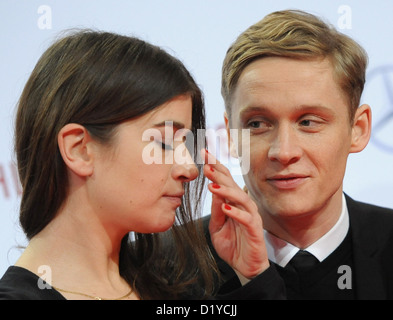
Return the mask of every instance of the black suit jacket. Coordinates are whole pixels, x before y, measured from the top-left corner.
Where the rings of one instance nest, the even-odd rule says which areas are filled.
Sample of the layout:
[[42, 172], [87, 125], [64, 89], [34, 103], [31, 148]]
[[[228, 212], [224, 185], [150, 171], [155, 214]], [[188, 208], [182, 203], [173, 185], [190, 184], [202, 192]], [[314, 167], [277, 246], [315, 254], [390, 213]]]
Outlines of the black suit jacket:
[[[393, 299], [393, 209], [384, 208], [355, 201], [346, 195], [346, 198], [352, 235], [352, 242], [354, 266], [352, 272], [352, 280], [356, 289], [356, 297], [363, 300], [378, 299]], [[204, 226], [207, 238], [217, 262], [224, 283], [221, 287], [220, 293], [230, 292], [241, 285], [236, 275], [230, 267], [218, 257], [211, 244], [208, 227], [210, 216], [204, 218]], [[277, 287], [282, 288], [281, 284], [270, 281], [263, 287], [259, 282], [259, 287], [266, 291], [262, 295], [268, 299], [277, 297]], [[268, 290], [274, 290], [276, 295], [269, 295]], [[270, 273], [278, 272], [274, 270], [269, 270]], [[285, 292], [281, 293], [285, 296]]]
[[359, 299], [393, 299], [393, 210], [358, 202], [346, 196], [347, 203], [352, 234], [352, 243], [354, 264], [353, 277], [357, 290], [356, 294]]

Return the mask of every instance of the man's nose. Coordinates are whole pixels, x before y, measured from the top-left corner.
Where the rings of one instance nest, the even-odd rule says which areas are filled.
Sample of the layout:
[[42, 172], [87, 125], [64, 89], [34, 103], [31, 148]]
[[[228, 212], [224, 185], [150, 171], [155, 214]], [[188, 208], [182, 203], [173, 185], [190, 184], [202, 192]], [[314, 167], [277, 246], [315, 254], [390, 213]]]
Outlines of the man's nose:
[[281, 125], [277, 128], [272, 140], [269, 150], [268, 155], [269, 160], [278, 162], [284, 165], [287, 165], [295, 162], [299, 160], [302, 154], [302, 150], [299, 145], [298, 136], [297, 138], [296, 131], [288, 124], [286, 125]]

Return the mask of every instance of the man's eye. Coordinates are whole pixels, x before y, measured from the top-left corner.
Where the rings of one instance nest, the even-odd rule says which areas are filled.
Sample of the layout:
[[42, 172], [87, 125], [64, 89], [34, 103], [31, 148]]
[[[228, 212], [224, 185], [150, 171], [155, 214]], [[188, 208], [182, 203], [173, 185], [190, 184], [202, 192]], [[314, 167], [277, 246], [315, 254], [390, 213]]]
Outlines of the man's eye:
[[271, 123], [267, 121], [263, 120], [252, 120], [248, 122], [247, 123], [246, 128], [248, 128], [253, 132], [257, 133], [262, 132], [264, 132], [270, 129], [271, 127]]
[[302, 120], [300, 123], [301, 126], [307, 126], [305, 127], [311, 126], [312, 122], [312, 120], [304, 119], [306, 120]]
[[249, 122], [248, 126], [252, 128], [256, 128], [254, 129], [260, 128], [261, 124], [261, 122], [259, 121], [253, 121]]
[[300, 120], [299, 125], [302, 127], [319, 127], [324, 123], [325, 123], [322, 119], [318, 118], [311, 117], [313, 118], [307, 118]]

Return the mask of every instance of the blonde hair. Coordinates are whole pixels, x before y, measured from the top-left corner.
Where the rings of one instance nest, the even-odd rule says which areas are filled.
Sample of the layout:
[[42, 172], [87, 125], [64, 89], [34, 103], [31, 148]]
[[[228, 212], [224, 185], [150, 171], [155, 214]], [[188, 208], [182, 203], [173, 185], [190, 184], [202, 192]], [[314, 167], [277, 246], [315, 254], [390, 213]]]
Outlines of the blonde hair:
[[367, 53], [359, 44], [347, 36], [337, 31], [334, 27], [311, 14], [297, 10], [287, 10], [272, 13], [243, 32], [229, 48], [225, 57], [222, 70], [222, 94], [227, 112], [230, 117], [232, 96], [242, 72], [246, 66], [257, 59], [270, 56], [274, 56], [299, 59], [329, 58], [334, 68], [334, 75], [339, 85], [348, 98], [350, 119], [352, 121], [359, 104], [365, 81], [365, 73], [368, 60]]

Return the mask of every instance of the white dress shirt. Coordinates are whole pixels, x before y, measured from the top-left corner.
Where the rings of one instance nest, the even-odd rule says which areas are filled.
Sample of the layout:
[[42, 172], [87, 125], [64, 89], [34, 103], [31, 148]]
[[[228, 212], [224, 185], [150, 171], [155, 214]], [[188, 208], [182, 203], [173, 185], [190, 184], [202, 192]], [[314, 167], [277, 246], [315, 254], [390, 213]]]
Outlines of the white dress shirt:
[[[349, 229], [349, 216], [345, 197], [343, 194], [342, 211], [340, 217], [334, 226], [320, 238], [308, 247], [302, 250], [306, 250], [312, 254], [321, 262], [326, 258], [339, 246], [346, 236]], [[292, 258], [300, 249], [288, 242], [279, 238], [264, 230], [265, 242], [269, 259], [284, 268]]]

